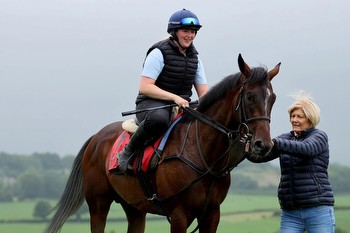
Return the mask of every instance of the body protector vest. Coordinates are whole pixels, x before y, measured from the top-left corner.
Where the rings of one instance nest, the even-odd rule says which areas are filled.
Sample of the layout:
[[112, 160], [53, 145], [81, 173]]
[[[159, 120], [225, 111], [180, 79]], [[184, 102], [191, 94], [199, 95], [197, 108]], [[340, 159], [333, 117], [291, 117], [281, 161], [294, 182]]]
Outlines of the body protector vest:
[[[198, 53], [192, 44], [186, 51], [186, 55], [182, 54], [177, 46], [171, 38], [168, 39], [163, 40], [155, 44], [148, 50], [147, 55], [154, 49], [157, 48], [161, 50], [164, 60], [164, 65], [163, 69], [159, 75], [156, 80], [155, 85], [164, 90], [180, 96], [185, 99], [189, 101], [192, 94], [192, 89], [194, 82], [197, 70], [198, 64]], [[136, 104], [143, 100], [149, 98], [139, 93], [136, 102]]]

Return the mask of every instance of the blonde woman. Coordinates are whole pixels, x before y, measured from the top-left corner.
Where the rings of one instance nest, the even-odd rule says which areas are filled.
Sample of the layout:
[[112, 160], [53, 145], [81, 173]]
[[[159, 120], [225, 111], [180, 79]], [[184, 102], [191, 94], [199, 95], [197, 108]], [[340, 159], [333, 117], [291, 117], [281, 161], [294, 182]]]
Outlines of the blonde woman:
[[279, 202], [282, 210], [280, 228], [280, 233], [304, 233], [305, 231], [309, 233], [334, 233], [335, 228], [334, 205], [334, 197], [331, 185], [328, 178], [329, 151], [328, 138], [326, 133], [316, 127], [320, 121], [320, 109], [310, 96], [301, 90], [299, 93], [293, 95], [295, 101], [288, 109], [290, 123], [292, 127], [292, 131], [281, 135], [273, 139], [274, 146], [271, 152], [265, 157], [258, 157], [252, 154], [247, 154], [247, 159], [256, 163], [266, 162], [278, 158], [280, 162], [281, 176], [278, 191]]

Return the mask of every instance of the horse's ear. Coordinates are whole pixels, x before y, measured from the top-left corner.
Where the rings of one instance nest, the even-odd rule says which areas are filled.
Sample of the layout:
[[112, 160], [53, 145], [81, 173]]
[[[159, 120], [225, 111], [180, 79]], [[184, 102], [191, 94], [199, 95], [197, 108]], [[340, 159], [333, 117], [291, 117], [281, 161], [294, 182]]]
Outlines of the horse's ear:
[[281, 64], [281, 62], [277, 64], [273, 69], [268, 72], [268, 76], [270, 79], [271, 80], [279, 73], [279, 69]]
[[245, 77], [249, 77], [250, 75], [251, 70], [249, 66], [246, 64], [241, 55], [242, 54], [239, 54], [238, 59], [238, 63], [241, 73], [245, 75]]

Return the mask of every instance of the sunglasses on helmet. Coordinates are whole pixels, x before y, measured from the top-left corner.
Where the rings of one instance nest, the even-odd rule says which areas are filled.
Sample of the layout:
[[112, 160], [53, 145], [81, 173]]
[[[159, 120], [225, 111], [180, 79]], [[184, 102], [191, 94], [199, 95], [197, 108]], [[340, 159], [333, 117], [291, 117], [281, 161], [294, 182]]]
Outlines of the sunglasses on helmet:
[[181, 18], [180, 25], [199, 25], [199, 23], [198, 19], [194, 18], [183, 18], [182, 20]]

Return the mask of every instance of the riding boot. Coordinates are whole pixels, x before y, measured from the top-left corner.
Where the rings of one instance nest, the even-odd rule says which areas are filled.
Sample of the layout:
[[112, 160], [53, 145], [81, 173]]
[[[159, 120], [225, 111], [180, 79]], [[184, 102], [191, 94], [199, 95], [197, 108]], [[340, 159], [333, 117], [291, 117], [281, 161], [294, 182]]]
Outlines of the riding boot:
[[134, 169], [132, 167], [131, 164], [132, 156], [135, 152], [143, 147], [147, 139], [147, 135], [144, 130], [144, 124], [145, 123], [141, 122], [138, 127], [138, 128], [135, 133], [131, 136], [130, 140], [123, 150], [118, 154], [118, 158], [119, 168], [122, 172], [126, 172]]

